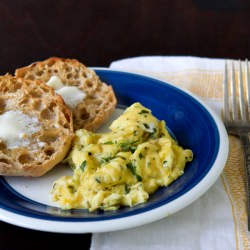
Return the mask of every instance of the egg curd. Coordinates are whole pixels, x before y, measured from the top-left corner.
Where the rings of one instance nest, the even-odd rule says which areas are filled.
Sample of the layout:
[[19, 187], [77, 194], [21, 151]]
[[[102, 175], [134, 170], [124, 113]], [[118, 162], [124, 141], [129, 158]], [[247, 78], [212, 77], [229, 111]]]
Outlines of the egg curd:
[[73, 170], [73, 176], [64, 176], [55, 182], [52, 189], [53, 200], [57, 202], [62, 209], [83, 208], [93, 212], [98, 209], [107, 210], [115, 210], [122, 206], [134, 206], [147, 201], [150, 194], [154, 193], [159, 187], [167, 186], [183, 174], [186, 163], [192, 161], [193, 157], [192, 151], [188, 149], [184, 149], [172, 138], [168, 132], [164, 121], [160, 121], [152, 115], [151, 111], [143, 106], [139, 103], [136, 103], [126, 109], [122, 115], [111, 124], [109, 133], [97, 134], [83, 129], [76, 131], [76, 136], [74, 140], [73, 147], [66, 160]]

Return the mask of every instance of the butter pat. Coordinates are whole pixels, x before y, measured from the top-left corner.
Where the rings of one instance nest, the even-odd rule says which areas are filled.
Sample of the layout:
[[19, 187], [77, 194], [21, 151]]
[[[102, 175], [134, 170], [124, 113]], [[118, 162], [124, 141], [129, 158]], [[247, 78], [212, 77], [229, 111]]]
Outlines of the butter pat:
[[64, 87], [64, 86], [59, 77], [57, 76], [52, 76], [48, 82], [46, 84], [56, 90], [60, 89], [60, 88]]
[[61, 95], [67, 106], [71, 108], [75, 108], [80, 102], [82, 102], [86, 95], [85, 93], [78, 88], [73, 86], [65, 86], [55, 91], [60, 95]]
[[86, 96], [86, 95], [83, 91], [78, 88], [74, 86], [66, 86], [62, 83], [60, 78], [57, 76], [52, 76], [48, 82], [47, 81], [47, 85], [55, 89], [55, 92], [60, 95], [61, 95], [66, 105], [72, 109], [76, 107], [79, 103], [83, 101]]
[[12, 111], [5, 112], [4, 114], [0, 115], [0, 139], [5, 143], [7, 148], [10, 149], [14, 149], [23, 146], [28, 146], [30, 143], [29, 137], [33, 134], [41, 129], [41, 125], [36, 117], [32, 117], [25, 114], [20, 111], [16, 110], [18, 111], [10, 110]]

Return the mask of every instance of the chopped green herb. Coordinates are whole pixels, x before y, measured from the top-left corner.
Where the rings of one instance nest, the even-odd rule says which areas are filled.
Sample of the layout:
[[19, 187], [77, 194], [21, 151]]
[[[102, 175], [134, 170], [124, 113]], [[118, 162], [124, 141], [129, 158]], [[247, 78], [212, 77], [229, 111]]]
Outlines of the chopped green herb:
[[149, 129], [150, 128], [148, 124], [147, 123], [143, 123], [143, 124], [146, 129]]
[[145, 158], [143, 157], [145, 156], [141, 153], [139, 153], [139, 159]]
[[126, 158], [120, 155], [116, 155], [115, 158], [122, 158], [120, 159], [126, 160]]
[[72, 170], [73, 170], [77, 167], [76, 166], [72, 159], [70, 158], [68, 158], [67, 161], [65, 159], [65, 163], [66, 161]]
[[142, 110], [137, 114], [142, 114], [149, 113], [149, 111], [147, 110]]
[[138, 132], [136, 129], [133, 133], [134, 137], [135, 136], [139, 133]]
[[68, 185], [68, 189], [69, 189], [71, 193], [74, 193], [75, 189], [74, 190], [74, 186], [70, 185]]
[[120, 144], [121, 149], [126, 152], [130, 151], [133, 152], [136, 150], [137, 146], [135, 144], [139, 141], [141, 140], [136, 140], [138, 141], [128, 142], [124, 142]]
[[102, 157], [101, 159], [101, 163], [108, 163], [109, 162], [113, 159], [115, 158], [112, 156], [108, 156], [110, 157]]
[[105, 142], [102, 144], [106, 145], [110, 145], [115, 144], [111, 141], [106, 141], [108, 142]]
[[156, 134], [155, 133], [151, 133], [149, 137], [149, 138], [154, 140], [158, 138]]
[[101, 183], [100, 179], [96, 177], [96, 179], [95, 177], [96, 182]]
[[191, 161], [193, 158], [192, 156], [186, 157], [188, 156], [185, 156], [185, 160]]
[[136, 174], [136, 168], [130, 161], [127, 165], [127, 168], [134, 174]]
[[81, 164], [80, 167], [80, 168], [83, 172], [85, 168], [87, 163], [85, 159]]
[[138, 181], [142, 181], [142, 177], [141, 176], [137, 174], [136, 170], [136, 166], [134, 164], [130, 163], [128, 163], [127, 166], [127, 168], [131, 171], [133, 175], [135, 175]]
[[102, 157], [101, 160], [101, 164], [110, 162], [112, 160], [116, 158], [122, 158], [120, 159], [126, 160], [126, 158], [120, 155], [114, 155], [116, 156]]
[[142, 181], [142, 177], [141, 176], [137, 174], [136, 176], [138, 181]]
[[125, 192], [127, 195], [130, 191], [130, 186], [126, 184], [125, 185]]
[[164, 160], [163, 163], [163, 167], [167, 167], [167, 165], [168, 161], [166, 160]]

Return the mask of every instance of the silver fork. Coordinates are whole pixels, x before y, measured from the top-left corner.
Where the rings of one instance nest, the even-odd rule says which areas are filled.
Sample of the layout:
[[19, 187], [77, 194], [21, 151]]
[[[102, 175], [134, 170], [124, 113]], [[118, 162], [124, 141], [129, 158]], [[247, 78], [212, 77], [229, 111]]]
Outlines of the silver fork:
[[[230, 70], [228, 70], [230, 65], [227, 63], [225, 64], [224, 85], [224, 105], [223, 109], [224, 123], [227, 130], [229, 134], [239, 136], [241, 139], [244, 150], [244, 161], [246, 177], [247, 206], [248, 224], [248, 231], [250, 231], [250, 90], [249, 71], [248, 62], [246, 59], [245, 62], [238, 61], [237, 65], [233, 61], [231, 64]], [[238, 77], [236, 77], [235, 65], [238, 66]]]

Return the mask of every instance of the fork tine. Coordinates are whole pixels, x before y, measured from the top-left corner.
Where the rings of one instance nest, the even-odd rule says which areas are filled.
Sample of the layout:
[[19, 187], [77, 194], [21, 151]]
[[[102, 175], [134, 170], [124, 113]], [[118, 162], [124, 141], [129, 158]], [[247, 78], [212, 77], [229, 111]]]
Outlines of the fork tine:
[[229, 97], [228, 80], [228, 71], [227, 62], [225, 62], [224, 75], [223, 89], [224, 97], [224, 105], [223, 109], [224, 113], [224, 120], [228, 120], [230, 116], [229, 105]]
[[[224, 123], [229, 134], [239, 136], [241, 140], [244, 151], [244, 165], [246, 172], [246, 182], [247, 204], [248, 228], [249, 233], [250, 231], [250, 149], [250, 138], [249, 134], [250, 128], [250, 91], [250, 84], [249, 80], [250, 74], [248, 65], [248, 61], [246, 60], [245, 64], [244, 76], [246, 88], [246, 95], [244, 92], [243, 83], [243, 79], [242, 66], [243, 64], [240, 60], [238, 66], [239, 66], [238, 93], [236, 93], [236, 87], [234, 63], [231, 63], [230, 76], [231, 80], [229, 86], [227, 85], [228, 75], [228, 64], [225, 65], [224, 88]], [[240, 110], [240, 113], [238, 113], [238, 106]], [[228, 90], [230, 85], [231, 90], [232, 91]], [[236, 99], [237, 94], [240, 96]]]
[[241, 119], [244, 121], [246, 121], [246, 112], [245, 105], [244, 94], [243, 85], [242, 68], [241, 62], [240, 59], [238, 63], [239, 67], [238, 81], [239, 97], [239, 103]]
[[238, 120], [237, 102], [236, 98], [236, 94], [235, 79], [235, 74], [234, 63], [232, 63], [231, 72], [231, 92], [232, 108], [232, 119], [236, 121], [237, 120]]

